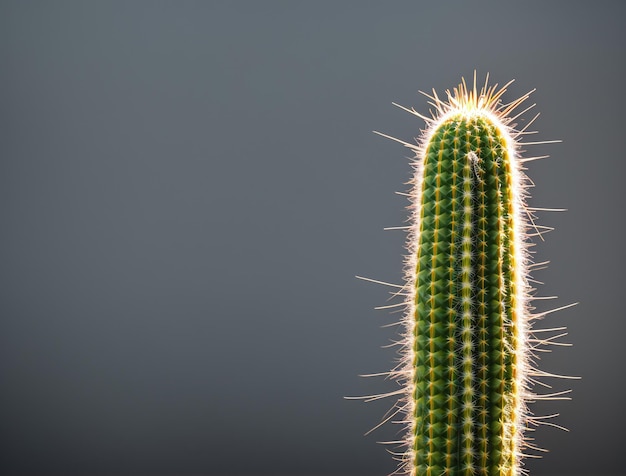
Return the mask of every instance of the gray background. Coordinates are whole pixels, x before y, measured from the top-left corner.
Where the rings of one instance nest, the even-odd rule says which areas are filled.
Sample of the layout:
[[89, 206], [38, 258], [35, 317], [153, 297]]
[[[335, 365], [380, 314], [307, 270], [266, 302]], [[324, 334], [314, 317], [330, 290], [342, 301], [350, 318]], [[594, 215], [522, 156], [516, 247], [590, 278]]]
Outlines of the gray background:
[[556, 383], [556, 389], [573, 388], [573, 401], [534, 406], [537, 413], [562, 413], [556, 422], [572, 430], [539, 429], [535, 441], [551, 451], [541, 460], [526, 462], [533, 475], [622, 473], [624, 401], [624, 147], [625, 7], [622, 1], [564, 2], [108, 1], [1, 1], [0, 10], [0, 465], [2, 474], [297, 474], [383, 475], [394, 470], [394, 461], [376, 441], [395, 438], [396, 426], [388, 425], [365, 438], [362, 434], [377, 423], [391, 402], [359, 403], [341, 397], [394, 390], [391, 381], [358, 378], [357, 374], [387, 370], [395, 357], [394, 349], [380, 349], [394, 337], [394, 329], [380, 328], [398, 317], [372, 307], [386, 303], [388, 289], [354, 279], [356, 274], [399, 283], [405, 234], [381, 229], [404, 223], [406, 199], [395, 194], [409, 178], [408, 149], [370, 133], [374, 129], [411, 141], [424, 123], [391, 105], [392, 101], [426, 112], [429, 108], [418, 90], [446, 90], [477, 69], [480, 79], [488, 72], [500, 84], [516, 79], [505, 99], [511, 100], [531, 89], [540, 115], [534, 140], [563, 139], [563, 144], [532, 147], [532, 153], [552, 158], [530, 164], [534, 206], [569, 208], [567, 213], [542, 214], [540, 223], [557, 227], [537, 248], [537, 260], [551, 259], [550, 269], [536, 273], [543, 295], [559, 295], [553, 306], [580, 301], [580, 306], [546, 317], [546, 326], [568, 326], [574, 347], [542, 356], [542, 369], [584, 377], [580, 381]]

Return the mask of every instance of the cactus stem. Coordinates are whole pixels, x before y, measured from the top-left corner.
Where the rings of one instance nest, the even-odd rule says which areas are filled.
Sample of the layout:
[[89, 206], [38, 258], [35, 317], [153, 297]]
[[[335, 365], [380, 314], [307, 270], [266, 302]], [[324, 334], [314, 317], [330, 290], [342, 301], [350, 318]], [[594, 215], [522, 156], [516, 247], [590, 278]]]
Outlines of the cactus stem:
[[557, 415], [532, 416], [526, 406], [533, 401], [569, 399], [569, 390], [538, 394], [530, 390], [535, 385], [551, 388], [540, 379], [562, 376], [534, 369], [535, 352], [550, 351], [541, 347], [570, 345], [559, 341], [563, 328], [532, 329], [533, 322], [571, 305], [533, 314], [532, 299], [552, 299], [535, 297], [529, 270], [542, 269], [547, 263], [531, 263], [528, 238], [543, 235], [553, 228], [535, 224], [535, 212], [564, 210], [530, 207], [525, 204], [532, 183], [524, 173], [524, 164], [547, 156], [521, 157], [521, 147], [556, 143], [561, 141], [521, 141], [522, 137], [536, 133], [528, 130], [538, 114], [518, 130], [515, 121], [536, 106], [521, 107], [533, 90], [506, 104], [501, 100], [512, 80], [501, 87], [490, 85], [488, 74], [482, 87], [477, 87], [475, 72], [471, 88], [464, 80], [442, 99], [435, 90], [424, 94], [433, 108], [429, 117], [409, 108], [393, 104], [427, 123], [416, 144], [373, 131], [414, 151], [413, 174], [408, 193], [411, 224], [387, 229], [408, 231], [404, 284], [395, 284], [363, 277], [357, 278], [393, 288], [392, 297], [401, 297], [401, 302], [377, 307], [403, 311], [401, 339], [390, 345], [401, 347], [398, 367], [388, 372], [367, 375], [394, 378], [400, 385], [400, 390], [361, 398], [370, 401], [393, 396], [400, 397], [380, 423], [368, 433], [389, 421], [406, 425], [405, 438], [385, 444], [400, 444], [398, 472], [418, 476], [516, 476], [524, 472], [521, 458], [534, 456], [526, 451], [543, 451], [523, 435], [528, 426], [560, 426], [546, 420]]

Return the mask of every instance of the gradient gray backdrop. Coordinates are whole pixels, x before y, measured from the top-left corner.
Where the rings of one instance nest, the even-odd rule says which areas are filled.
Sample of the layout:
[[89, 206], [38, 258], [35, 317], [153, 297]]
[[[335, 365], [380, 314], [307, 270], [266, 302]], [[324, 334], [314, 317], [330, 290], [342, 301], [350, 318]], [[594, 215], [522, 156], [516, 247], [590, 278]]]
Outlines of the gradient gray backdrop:
[[398, 317], [372, 308], [386, 301], [388, 289], [356, 280], [354, 274], [399, 283], [405, 234], [381, 229], [404, 223], [406, 199], [395, 194], [409, 178], [408, 149], [370, 133], [374, 129], [411, 141], [424, 123], [391, 105], [392, 101], [427, 112], [428, 106], [417, 90], [447, 89], [476, 69], [501, 84], [515, 77], [508, 101], [535, 87], [532, 102], [538, 103], [537, 140], [562, 139], [562, 144], [532, 147], [532, 153], [552, 158], [530, 164], [535, 206], [569, 208], [567, 213], [542, 214], [541, 223], [557, 227], [537, 248], [537, 260], [551, 259], [551, 268], [537, 273], [543, 294], [560, 296], [554, 306], [580, 301], [580, 306], [547, 317], [546, 326], [568, 326], [574, 347], [541, 357], [542, 369], [584, 377], [581, 381], [557, 383], [556, 389], [573, 387], [573, 400], [534, 407], [538, 413], [562, 413], [556, 423], [569, 427], [569, 433], [552, 428], [537, 430], [536, 443], [551, 450], [542, 461], [527, 461], [533, 475], [624, 474], [625, 395], [624, 214], [625, 3], [618, 1], [507, 2], [237, 1], [0, 1], [0, 466], [2, 474], [385, 475], [396, 467], [378, 440], [394, 439], [397, 426], [389, 425], [365, 438], [362, 434], [377, 423], [391, 402], [364, 404], [341, 397], [394, 390], [392, 382], [361, 379], [356, 374], [386, 370], [393, 364], [394, 350], [384, 349], [395, 330], [381, 327]]

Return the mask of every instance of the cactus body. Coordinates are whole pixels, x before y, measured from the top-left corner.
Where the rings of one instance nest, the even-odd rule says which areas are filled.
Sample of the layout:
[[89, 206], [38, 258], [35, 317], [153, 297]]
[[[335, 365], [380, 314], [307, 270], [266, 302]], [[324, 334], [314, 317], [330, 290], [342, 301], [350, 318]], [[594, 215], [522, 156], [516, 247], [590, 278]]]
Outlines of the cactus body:
[[415, 271], [414, 358], [414, 452], [416, 472], [421, 475], [462, 474], [513, 474], [516, 460], [520, 405], [520, 394], [517, 381], [520, 319], [518, 301], [522, 300], [518, 289], [520, 269], [516, 267], [516, 232], [513, 187], [513, 170], [506, 135], [488, 116], [475, 112], [468, 114], [462, 112], [450, 116], [437, 127], [427, 143], [423, 165], [419, 236]]
[[430, 98], [435, 110], [431, 118], [406, 109], [427, 122], [428, 126], [417, 145], [404, 143], [416, 153], [410, 198], [413, 212], [407, 248], [409, 252], [406, 266], [404, 335], [400, 366], [390, 373], [403, 385], [404, 392], [394, 413], [404, 413], [407, 428], [400, 470], [418, 476], [515, 476], [520, 474], [522, 453], [527, 446], [523, 431], [533, 420], [526, 408], [528, 401], [537, 398], [529, 389], [530, 377], [539, 375], [530, 366], [536, 341], [530, 330], [530, 301], [533, 290], [528, 281], [529, 258], [526, 244], [532, 213], [525, 204], [527, 180], [523, 170], [519, 139], [525, 131], [516, 129], [511, 114], [529, 95], [505, 105], [500, 100], [506, 89], [486, 85], [477, 92], [475, 77], [474, 88], [469, 90], [464, 81], [441, 101], [435, 92]]

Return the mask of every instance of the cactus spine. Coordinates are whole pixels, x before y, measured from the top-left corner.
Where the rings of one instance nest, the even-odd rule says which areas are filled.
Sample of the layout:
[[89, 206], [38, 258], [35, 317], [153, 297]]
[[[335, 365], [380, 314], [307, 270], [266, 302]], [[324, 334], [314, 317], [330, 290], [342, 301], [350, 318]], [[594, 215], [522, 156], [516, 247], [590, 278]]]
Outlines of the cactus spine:
[[433, 90], [430, 104], [435, 108], [432, 117], [425, 117], [412, 110], [406, 110], [425, 120], [428, 126], [417, 144], [402, 143], [416, 152], [410, 197], [412, 212], [406, 268], [404, 330], [400, 365], [390, 373], [402, 384], [404, 393], [393, 414], [404, 413], [407, 428], [400, 470], [412, 475], [425, 476], [456, 475], [515, 476], [521, 473], [522, 450], [529, 445], [523, 438], [523, 431], [532, 419], [526, 407], [528, 401], [538, 397], [529, 391], [530, 376], [539, 375], [531, 368], [532, 352], [536, 342], [530, 331], [532, 289], [528, 281], [529, 259], [527, 240], [532, 214], [525, 202], [528, 186], [522, 163], [527, 160], [520, 157], [520, 138], [525, 131], [516, 129], [513, 113], [530, 93], [508, 104], [502, 104], [501, 98], [509, 83], [503, 87], [485, 85], [478, 91], [475, 76], [473, 88], [468, 88], [464, 81], [442, 101]]

